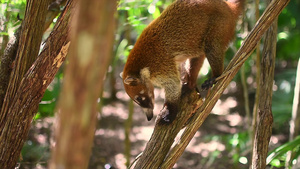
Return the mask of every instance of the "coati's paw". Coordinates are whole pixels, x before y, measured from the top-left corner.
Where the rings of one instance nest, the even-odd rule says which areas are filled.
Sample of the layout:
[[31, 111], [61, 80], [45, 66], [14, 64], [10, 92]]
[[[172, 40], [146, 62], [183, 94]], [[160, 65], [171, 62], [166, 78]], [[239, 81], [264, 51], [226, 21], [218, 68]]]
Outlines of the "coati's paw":
[[215, 78], [211, 78], [205, 81], [201, 86], [202, 90], [207, 90], [213, 86], [216, 82], [216, 78], [214, 77]]
[[163, 108], [160, 112], [160, 118], [158, 118], [159, 122], [157, 123], [162, 124], [168, 124], [172, 123], [175, 118], [176, 118], [177, 113], [178, 109], [177, 111], [177, 106], [175, 104], [171, 104], [165, 103]]

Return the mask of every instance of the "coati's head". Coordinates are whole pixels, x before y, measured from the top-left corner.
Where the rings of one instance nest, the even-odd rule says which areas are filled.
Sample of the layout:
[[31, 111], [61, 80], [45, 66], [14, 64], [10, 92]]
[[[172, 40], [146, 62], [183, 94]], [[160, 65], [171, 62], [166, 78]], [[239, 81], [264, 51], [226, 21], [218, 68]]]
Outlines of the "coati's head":
[[132, 100], [136, 102], [137, 104], [143, 108], [143, 110], [147, 117], [148, 121], [149, 121], [153, 118], [154, 98], [154, 89], [153, 85], [150, 80], [150, 73], [148, 68], [145, 68], [141, 70], [139, 75], [124, 74], [120, 75], [122, 76], [125, 90]]

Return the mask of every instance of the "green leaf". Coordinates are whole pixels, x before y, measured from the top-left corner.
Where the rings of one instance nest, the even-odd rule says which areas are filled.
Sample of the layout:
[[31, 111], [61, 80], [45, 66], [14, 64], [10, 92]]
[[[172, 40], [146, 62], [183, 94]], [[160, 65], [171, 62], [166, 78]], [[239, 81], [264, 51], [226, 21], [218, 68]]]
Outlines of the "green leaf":
[[[267, 164], [274, 164], [272, 163], [270, 163], [274, 160], [279, 160], [279, 158], [283, 157], [288, 151], [294, 151], [295, 149], [295, 152], [299, 153], [300, 140], [300, 136], [297, 136], [295, 139], [278, 147], [270, 152], [267, 158]], [[277, 162], [276, 161], [274, 162], [277, 166]]]

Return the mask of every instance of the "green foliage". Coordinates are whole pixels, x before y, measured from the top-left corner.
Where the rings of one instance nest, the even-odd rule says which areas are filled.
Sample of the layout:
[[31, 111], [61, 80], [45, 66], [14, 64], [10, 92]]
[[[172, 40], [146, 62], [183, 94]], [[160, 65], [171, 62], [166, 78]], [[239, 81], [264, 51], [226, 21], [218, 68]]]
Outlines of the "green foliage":
[[[1, 0], [0, 3], [0, 20], [2, 20], [4, 21], [4, 25], [8, 27], [8, 28], [12, 28], [18, 26], [22, 22], [18, 22], [18, 17], [17, 17], [19, 14], [19, 18], [22, 19], [24, 18], [25, 12], [26, 0]], [[3, 31], [6, 31], [1, 33], [4, 33], [5, 35], [9, 34], [9, 29]]]
[[275, 75], [275, 84], [277, 89], [273, 92], [272, 105], [272, 110], [274, 117], [274, 124], [275, 132], [278, 131], [282, 131], [283, 128], [287, 128], [289, 123], [287, 122], [290, 120], [291, 116], [293, 100], [294, 93], [294, 89], [296, 73], [296, 69], [289, 69]]
[[293, 153], [295, 153], [295, 155], [292, 160], [296, 160], [299, 157], [300, 153], [300, 136], [299, 136], [295, 138], [295, 139], [280, 146], [270, 152], [267, 158], [267, 163], [273, 166], [277, 167], [281, 167], [285, 166], [287, 153], [291, 151]]
[[[225, 151], [224, 151], [226, 155], [222, 157], [224, 161], [229, 160], [228, 163], [230, 163], [234, 165], [235, 166], [244, 166], [249, 165], [249, 160], [247, 156], [246, 156], [249, 151], [250, 147], [249, 146], [249, 140], [251, 140], [247, 132], [240, 132], [235, 134], [215, 135], [210, 135], [205, 137], [205, 142], [209, 142], [212, 141], [221, 143], [225, 145]], [[218, 150], [209, 153], [208, 159], [205, 163], [205, 166], [209, 166], [215, 162], [222, 152]]]
[[[24, 161], [28, 164], [25, 165], [29, 165], [33, 167], [31, 168], [35, 168], [36, 164], [43, 164], [45, 168], [45, 166], [48, 164], [46, 163], [50, 156], [50, 153], [49, 146], [44, 146], [38, 145], [29, 140], [30, 141], [26, 141], [23, 147], [21, 152], [23, 160]], [[21, 162], [22, 164], [22, 161]]]
[[294, 60], [294, 61], [298, 59], [300, 54], [300, 19], [299, 11], [300, 7], [300, 0], [295, 0], [297, 1], [291, 1], [278, 17], [278, 37], [277, 52], [277, 56], [282, 59], [289, 60]]

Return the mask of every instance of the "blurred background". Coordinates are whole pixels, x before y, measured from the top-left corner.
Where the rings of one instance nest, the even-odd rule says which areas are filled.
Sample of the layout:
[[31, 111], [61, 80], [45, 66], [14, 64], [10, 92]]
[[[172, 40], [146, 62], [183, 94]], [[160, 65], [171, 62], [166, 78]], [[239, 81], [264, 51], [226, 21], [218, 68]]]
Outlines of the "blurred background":
[[[133, 103], [124, 91], [122, 80], [119, 75], [122, 71], [128, 55], [140, 33], [154, 19], [165, 9], [173, 0], [120, 0], [116, 17], [117, 27], [115, 34], [115, 41], [113, 55], [107, 73], [103, 90], [99, 95], [99, 108], [98, 121], [90, 161], [89, 168], [93, 169], [126, 168], [144, 148], [151, 135], [155, 121], [148, 122], [140, 107]], [[190, 169], [228, 168], [239, 169], [248, 168], [251, 158], [252, 117], [257, 84], [256, 79], [256, 60], [257, 52], [261, 53], [263, 44], [261, 42], [260, 50], [256, 50], [246, 62], [242, 69], [230, 84], [216, 105], [211, 114], [200, 128], [182, 156], [174, 167], [178, 169], [192, 168]], [[291, 119], [297, 68], [300, 54], [300, 0], [294, 0], [283, 10], [278, 19], [278, 31], [276, 64], [273, 91], [272, 109], [274, 118], [273, 129], [273, 134], [270, 141], [270, 155], [268, 159], [270, 168], [284, 168], [288, 151], [296, 152], [296, 157], [300, 155], [300, 137], [290, 140], [290, 127], [289, 123]], [[20, 168], [25, 169], [34, 168], [38, 169], [47, 168], [47, 162], [50, 156], [50, 150], [54, 140], [53, 131], [56, 122], [55, 107], [58, 100], [64, 77], [64, 64], [46, 91], [32, 125], [28, 138], [24, 145], [20, 162]], [[26, 0], [0, 0], [0, 27], [1, 51], [2, 53], [8, 40], [20, 24], [19, 18], [24, 18]], [[236, 38], [227, 51], [225, 61], [226, 66], [256, 22], [255, 12], [256, 14], [255, 1], [248, 0], [244, 14], [238, 24]], [[155, 89], [155, 116], [162, 109], [164, 92], [159, 89]], [[199, 86], [212, 75], [207, 61], [199, 74], [198, 82]], [[57, 19], [57, 17], [45, 32], [44, 39], [49, 35]], [[258, 6], [260, 15], [265, 10], [265, 4], [263, 0]], [[63, 10], [63, 4], [58, 9]]]

